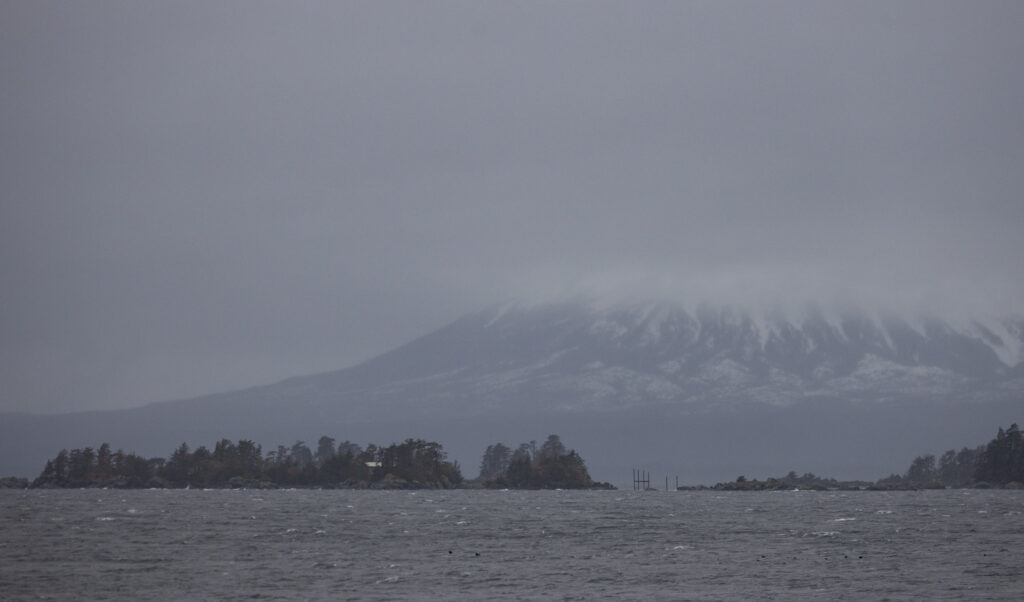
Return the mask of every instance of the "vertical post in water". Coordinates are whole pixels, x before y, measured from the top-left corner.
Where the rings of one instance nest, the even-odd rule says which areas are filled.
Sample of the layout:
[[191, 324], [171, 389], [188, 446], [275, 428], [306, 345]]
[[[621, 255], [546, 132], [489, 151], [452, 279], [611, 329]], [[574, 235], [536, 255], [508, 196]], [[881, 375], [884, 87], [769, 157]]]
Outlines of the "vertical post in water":
[[665, 481], [665, 491], [668, 491], [668, 479], [666, 474]]
[[[647, 470], [633, 468], [633, 489], [637, 491], [645, 491], [650, 489], [650, 474]], [[667, 486], [667, 476], [666, 478], [666, 488]]]

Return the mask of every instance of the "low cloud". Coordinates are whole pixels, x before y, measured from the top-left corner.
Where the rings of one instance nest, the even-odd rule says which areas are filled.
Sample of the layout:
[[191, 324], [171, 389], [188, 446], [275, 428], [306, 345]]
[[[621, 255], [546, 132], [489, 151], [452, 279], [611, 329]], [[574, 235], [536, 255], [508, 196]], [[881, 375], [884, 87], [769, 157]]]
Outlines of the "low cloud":
[[298, 5], [254, 4], [241, 14], [224, 4], [96, 6], [68, 2], [45, 6], [18, 2], [0, 7], [0, 66], [6, 80], [0, 110], [0, 287], [4, 311], [0, 316], [0, 409], [45, 410], [122, 406], [242, 386], [351, 365], [484, 305], [510, 297], [542, 298], [585, 290], [731, 301], [849, 303], [954, 313], [1021, 313], [1024, 203], [1021, 55], [1020, 5], [914, 2], [891, 5], [574, 4]]

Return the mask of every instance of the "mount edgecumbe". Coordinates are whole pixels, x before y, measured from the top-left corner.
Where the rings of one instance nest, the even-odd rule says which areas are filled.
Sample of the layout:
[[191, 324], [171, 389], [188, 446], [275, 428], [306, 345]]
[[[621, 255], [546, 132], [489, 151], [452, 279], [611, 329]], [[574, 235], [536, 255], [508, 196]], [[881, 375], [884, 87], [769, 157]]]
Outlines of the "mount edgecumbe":
[[1024, 418], [1024, 320], [1015, 318], [957, 320], [855, 311], [751, 311], [724, 305], [685, 306], [667, 301], [613, 302], [579, 298], [559, 302], [494, 306], [467, 316], [407, 344], [354, 367], [231, 392], [125, 410], [48, 416], [9, 414], [0, 423], [0, 473], [33, 475], [58, 448], [109, 443], [149, 455], [162, 455], [183, 441], [208, 445], [221, 438], [250, 438], [268, 446], [326, 435], [366, 443], [421, 437], [439, 440], [473, 477], [483, 448], [497, 441], [511, 444], [557, 432], [591, 461], [595, 478], [615, 481], [637, 464], [689, 481], [736, 477], [731, 471], [819, 471], [850, 478], [878, 478], [918, 454], [979, 443], [999, 425]]

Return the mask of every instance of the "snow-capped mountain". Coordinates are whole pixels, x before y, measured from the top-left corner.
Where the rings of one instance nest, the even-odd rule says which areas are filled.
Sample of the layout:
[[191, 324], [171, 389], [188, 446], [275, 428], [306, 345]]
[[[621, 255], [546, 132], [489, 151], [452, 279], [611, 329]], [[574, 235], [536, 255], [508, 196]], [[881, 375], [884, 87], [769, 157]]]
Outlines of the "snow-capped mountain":
[[584, 453], [596, 479], [614, 479], [627, 473], [632, 462], [704, 482], [756, 470], [767, 475], [807, 469], [849, 478], [875, 478], [903, 468], [914, 455], [984, 442], [998, 426], [1021, 420], [1024, 409], [1024, 319], [950, 321], [933, 317], [888, 315], [849, 311], [754, 311], [715, 305], [686, 306], [669, 302], [605, 302], [579, 298], [542, 304], [508, 304], [473, 313], [394, 350], [350, 368], [227, 393], [154, 404], [130, 410], [47, 416], [9, 415], [0, 417], [0, 474], [32, 474], [61, 447], [94, 446], [103, 441], [144, 454], [165, 455], [182, 442], [210, 445], [221, 438], [251, 438], [269, 446], [326, 435], [365, 443], [420, 437], [441, 441], [465, 466], [472, 466], [487, 445], [499, 440], [509, 444], [558, 432]]
[[297, 400], [323, 407], [343, 403], [354, 416], [380, 412], [382, 408], [414, 415], [597, 411], [656, 406], [683, 411], [741, 404], [790, 405], [817, 397], [869, 402], [897, 401], [902, 398], [928, 398], [977, 402], [1024, 395], [1024, 322], [1017, 320], [970, 321], [956, 326], [934, 317], [903, 317], [851, 312], [833, 314], [813, 308], [794, 316], [779, 311], [758, 313], [707, 304], [688, 310], [681, 305], [662, 302], [605, 304], [583, 299], [539, 305], [509, 304], [472, 314], [396, 350], [349, 370], [286, 381]]

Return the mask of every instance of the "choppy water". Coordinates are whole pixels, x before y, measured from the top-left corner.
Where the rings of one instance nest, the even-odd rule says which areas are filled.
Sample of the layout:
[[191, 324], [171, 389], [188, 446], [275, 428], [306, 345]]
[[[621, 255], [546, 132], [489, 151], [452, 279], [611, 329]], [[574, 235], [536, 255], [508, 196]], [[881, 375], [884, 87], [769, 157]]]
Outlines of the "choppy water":
[[0, 492], [0, 600], [398, 599], [635, 599], [656, 600], [821, 599], [1024, 599], [1024, 491], [837, 492], [690, 492], [360, 491], [32, 490]]

